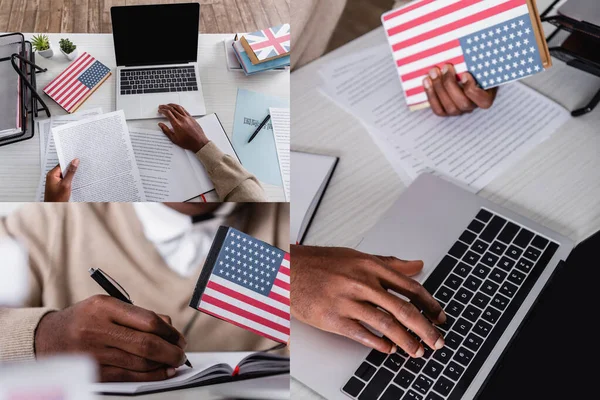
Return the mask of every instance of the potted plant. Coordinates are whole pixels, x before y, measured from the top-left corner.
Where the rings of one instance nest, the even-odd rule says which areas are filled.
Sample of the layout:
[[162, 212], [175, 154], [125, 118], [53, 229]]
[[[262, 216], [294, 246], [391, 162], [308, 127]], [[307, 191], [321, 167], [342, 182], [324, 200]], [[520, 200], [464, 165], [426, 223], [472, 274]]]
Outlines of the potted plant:
[[77, 46], [72, 43], [69, 39], [60, 39], [59, 44], [62, 54], [70, 60], [74, 60], [77, 56], [78, 55]]
[[47, 58], [51, 58], [54, 54], [50, 44], [50, 41], [47, 35], [38, 35], [33, 37], [31, 41], [33, 48], [40, 56]]

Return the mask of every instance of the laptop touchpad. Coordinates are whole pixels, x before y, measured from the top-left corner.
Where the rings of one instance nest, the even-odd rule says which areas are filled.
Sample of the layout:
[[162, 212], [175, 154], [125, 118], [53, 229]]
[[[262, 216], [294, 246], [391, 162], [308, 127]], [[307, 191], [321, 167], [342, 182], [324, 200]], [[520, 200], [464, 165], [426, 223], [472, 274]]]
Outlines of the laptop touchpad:
[[162, 115], [158, 114], [158, 108], [160, 105], [172, 103], [179, 104], [179, 97], [177, 93], [162, 93], [160, 94], [156, 94], [150, 95], [140, 96], [141, 104], [141, 108], [144, 115], [154, 115], [162, 117]]

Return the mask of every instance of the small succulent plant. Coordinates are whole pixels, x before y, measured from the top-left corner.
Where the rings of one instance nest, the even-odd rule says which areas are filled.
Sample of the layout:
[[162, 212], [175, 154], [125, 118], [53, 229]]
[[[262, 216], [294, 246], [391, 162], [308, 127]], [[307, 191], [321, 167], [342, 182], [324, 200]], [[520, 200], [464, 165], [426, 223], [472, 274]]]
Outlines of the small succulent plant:
[[77, 46], [72, 43], [69, 39], [60, 39], [59, 44], [62, 51], [66, 54], [70, 54], [75, 50]]
[[40, 52], [40, 51], [44, 51], [50, 49], [50, 43], [49, 39], [47, 35], [39, 35], [37, 36], [33, 36], [31, 42], [34, 50]]

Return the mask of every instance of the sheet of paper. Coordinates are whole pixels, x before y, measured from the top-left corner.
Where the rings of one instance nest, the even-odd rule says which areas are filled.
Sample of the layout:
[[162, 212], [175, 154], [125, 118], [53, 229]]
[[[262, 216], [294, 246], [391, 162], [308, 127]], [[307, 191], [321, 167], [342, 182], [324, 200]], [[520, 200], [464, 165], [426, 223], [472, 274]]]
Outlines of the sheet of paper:
[[290, 128], [290, 108], [270, 108], [271, 122], [272, 122], [279, 163], [280, 170], [284, 187], [285, 197], [286, 201], [290, 201]]
[[40, 151], [40, 161], [41, 175], [36, 194], [35, 201], [43, 202], [44, 198], [46, 174], [59, 163], [54, 140], [51, 134], [51, 129], [60, 126], [76, 121], [81, 120], [93, 116], [102, 114], [102, 108], [95, 108], [67, 115], [58, 116], [54, 116], [49, 119], [40, 120], [38, 125], [39, 129]]
[[80, 158], [80, 164], [73, 180], [71, 201], [80, 201], [93, 202], [102, 201], [127, 202], [146, 201], [141, 179], [134, 154], [128, 129], [123, 110], [97, 116], [51, 129], [61, 167], [64, 172], [71, 161], [76, 158]]
[[[362, 122], [367, 128], [370, 134], [377, 138], [376, 142], [399, 175], [405, 174], [412, 178], [425, 171], [432, 170], [468, 187], [474, 191], [479, 191], [521, 157], [550, 136], [565, 122], [570, 118], [570, 114], [562, 107], [519, 82], [501, 88], [494, 106], [489, 110], [479, 110], [459, 118], [439, 118], [429, 110], [410, 112], [406, 106], [402, 89], [387, 46], [378, 46], [348, 57], [348, 63], [353, 62], [358, 66], [351, 70], [341, 70], [332, 67], [323, 69], [321, 73], [323, 80], [322, 91], [335, 102]], [[345, 60], [339, 59], [336, 65], [340, 65]]]

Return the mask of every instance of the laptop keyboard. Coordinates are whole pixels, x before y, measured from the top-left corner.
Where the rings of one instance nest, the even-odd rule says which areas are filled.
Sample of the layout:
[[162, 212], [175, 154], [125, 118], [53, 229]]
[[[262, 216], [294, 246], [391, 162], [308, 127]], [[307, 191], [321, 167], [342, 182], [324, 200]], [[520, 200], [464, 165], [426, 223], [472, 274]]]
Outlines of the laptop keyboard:
[[425, 355], [417, 359], [411, 358], [402, 350], [390, 355], [372, 350], [341, 390], [349, 396], [361, 400], [457, 400], [461, 398], [558, 248], [557, 244], [531, 231], [486, 210], [482, 209], [428, 278], [424, 286], [441, 304], [447, 315], [447, 322], [438, 328], [444, 336], [446, 346], [436, 352], [424, 345]]
[[120, 78], [121, 82], [121, 95], [157, 93], [193, 91], [198, 91], [198, 85], [194, 67], [170, 67], [166, 68], [156, 68], [134, 69], [121, 70]]

